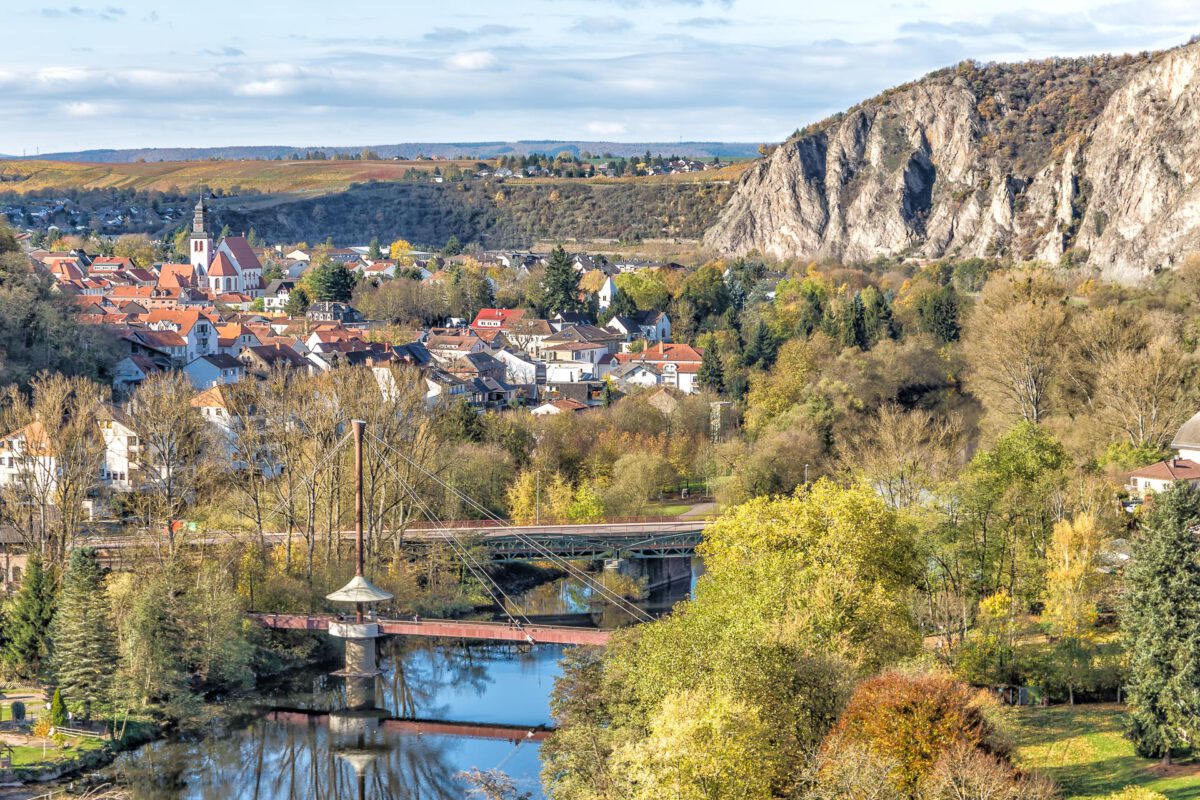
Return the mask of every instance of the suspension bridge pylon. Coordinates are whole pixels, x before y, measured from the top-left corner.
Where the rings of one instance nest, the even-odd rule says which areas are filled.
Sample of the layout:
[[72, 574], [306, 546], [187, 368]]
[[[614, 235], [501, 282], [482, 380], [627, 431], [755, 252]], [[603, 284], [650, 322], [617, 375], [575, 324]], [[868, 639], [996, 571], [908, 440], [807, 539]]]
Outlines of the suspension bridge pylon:
[[345, 668], [335, 673], [349, 678], [372, 679], [379, 674], [376, 651], [376, 641], [382, 634], [378, 624], [364, 618], [364, 608], [392, 599], [393, 595], [370, 582], [364, 575], [363, 490], [363, 447], [365, 420], [351, 420], [355, 451], [355, 478], [356, 482], [355, 505], [356, 520], [355, 557], [356, 571], [354, 576], [344, 587], [326, 596], [328, 600], [341, 603], [353, 603], [355, 610], [355, 622], [331, 621], [328, 628], [329, 635], [345, 640]]

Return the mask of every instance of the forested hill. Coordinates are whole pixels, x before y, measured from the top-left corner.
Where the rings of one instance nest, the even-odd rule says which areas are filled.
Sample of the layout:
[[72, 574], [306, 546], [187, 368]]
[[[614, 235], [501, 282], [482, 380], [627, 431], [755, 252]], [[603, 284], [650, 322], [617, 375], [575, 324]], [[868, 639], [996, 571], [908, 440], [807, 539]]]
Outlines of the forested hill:
[[248, 207], [216, 208], [217, 220], [235, 230], [253, 230], [268, 241], [321, 241], [332, 235], [336, 243], [358, 243], [377, 237], [386, 240], [400, 237], [426, 245], [441, 245], [453, 236], [490, 247], [528, 247], [536, 240], [595, 239], [699, 238], [712, 223], [734, 188], [727, 182], [644, 180], [596, 181], [428, 183], [384, 183], [356, 186], [338, 194]]
[[995, 256], [1093, 265], [1109, 277], [1130, 280], [1171, 265], [1200, 246], [1200, 189], [1191, 177], [1200, 158], [1200, 45], [1192, 44], [1164, 52], [983, 65], [968, 61], [895, 88], [796, 134], [747, 172], [705, 241], [717, 250], [735, 254], [756, 250], [774, 256], [828, 257], [859, 262], [879, 256]]

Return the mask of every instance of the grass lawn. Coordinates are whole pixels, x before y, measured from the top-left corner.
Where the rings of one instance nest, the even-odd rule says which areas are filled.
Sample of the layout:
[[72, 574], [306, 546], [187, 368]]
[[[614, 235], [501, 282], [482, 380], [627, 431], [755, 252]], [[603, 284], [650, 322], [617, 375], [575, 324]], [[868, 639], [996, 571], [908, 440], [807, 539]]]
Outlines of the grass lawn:
[[1155, 762], [1137, 757], [1130, 742], [1123, 736], [1124, 708], [1113, 703], [1042, 708], [1019, 708], [1009, 710], [1018, 749], [1017, 757], [1021, 766], [1044, 774], [1058, 782], [1065, 798], [1076, 800], [1094, 800], [1132, 785], [1160, 792], [1172, 800], [1200, 800], [1200, 763], [1191, 762], [1164, 768]]
[[71, 747], [67, 749], [59, 749], [52, 741], [45, 750], [45, 756], [39, 739], [35, 745], [13, 746], [13, 767], [36, 767], [43, 766], [74, 758], [84, 752], [101, 749], [104, 745], [103, 741], [98, 739], [69, 737]]
[[678, 503], [674, 504], [666, 503], [649, 505], [645, 513], [649, 516], [677, 516], [690, 510], [692, 505], [685, 503]]

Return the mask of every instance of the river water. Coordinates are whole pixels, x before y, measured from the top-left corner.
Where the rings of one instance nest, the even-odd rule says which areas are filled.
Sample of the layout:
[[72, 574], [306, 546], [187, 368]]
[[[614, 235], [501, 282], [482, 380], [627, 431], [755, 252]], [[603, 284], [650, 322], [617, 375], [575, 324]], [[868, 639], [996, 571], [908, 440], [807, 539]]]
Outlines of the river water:
[[[564, 647], [471, 644], [391, 637], [380, 642], [380, 677], [374, 682], [371, 713], [344, 711], [362, 704], [361, 688], [317, 671], [301, 676], [269, 699], [245, 724], [231, 725], [229, 734], [192, 741], [162, 740], [121, 756], [113, 767], [137, 800], [435, 800], [457, 800], [468, 793], [467, 770], [503, 770], [520, 790], [540, 799], [538, 741], [528, 733], [553, 724], [548, 702]], [[581, 583], [568, 579], [538, 587], [522, 599], [529, 615], [609, 628], [629, 621], [622, 611], [595, 603]], [[698, 568], [694, 568], [692, 582], [680, 581], [652, 592], [642, 606], [653, 613], [662, 613], [691, 592]], [[475, 723], [469, 728], [435, 723]]]

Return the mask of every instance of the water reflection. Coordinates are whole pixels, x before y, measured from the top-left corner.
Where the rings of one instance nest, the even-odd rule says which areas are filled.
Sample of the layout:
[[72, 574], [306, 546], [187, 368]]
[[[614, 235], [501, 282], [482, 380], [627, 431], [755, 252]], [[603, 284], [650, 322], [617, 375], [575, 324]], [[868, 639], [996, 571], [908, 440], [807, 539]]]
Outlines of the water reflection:
[[[549, 697], [563, 651], [562, 646], [471, 645], [394, 637], [379, 641], [381, 674], [367, 685], [351, 685], [327, 673], [336, 667], [323, 664], [265, 701], [263, 712], [248, 725], [233, 728], [227, 735], [192, 741], [163, 741], [121, 756], [113, 767], [136, 800], [337, 800], [460, 800], [468, 790], [460, 776], [469, 769], [502, 769], [525, 791], [540, 799], [538, 743], [528, 732], [552, 724]], [[521, 598], [528, 614], [601, 627], [615, 627], [630, 622], [623, 612], [597, 603], [581, 581], [565, 580], [535, 589]], [[639, 605], [654, 614], [664, 613], [691, 591], [700, 567], [693, 565], [691, 578], [653, 589]], [[446, 732], [446, 726], [418, 728], [411, 720], [477, 723], [468, 736]]]
[[[359, 797], [377, 799], [419, 798], [437, 800], [463, 797], [466, 789], [459, 774], [471, 768], [504, 770], [525, 790], [540, 798], [538, 743], [527, 738], [527, 731], [551, 724], [548, 701], [562, 647], [468, 646], [396, 638], [381, 643], [381, 675], [372, 682], [373, 704], [364, 709], [363, 690], [322, 672], [311, 675], [310, 690], [272, 698], [272, 710], [245, 728], [226, 737], [190, 742], [160, 742], [121, 757], [116, 767], [136, 799], [205, 800], [248, 797], [257, 800], [299, 800]], [[394, 721], [412, 719], [483, 723], [470, 736], [417, 733]], [[359, 713], [339, 711], [359, 705]], [[511, 729], [488, 730], [498, 724]]]

